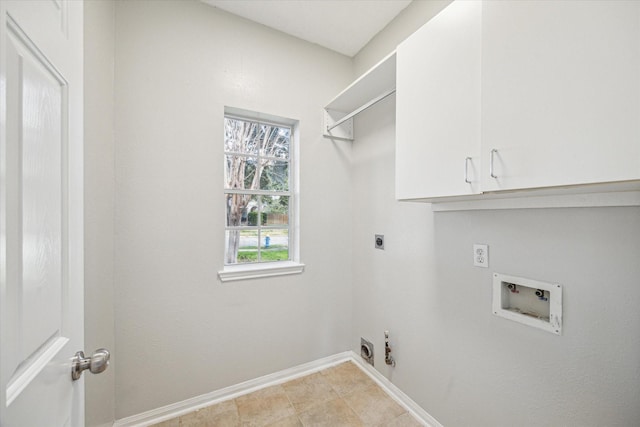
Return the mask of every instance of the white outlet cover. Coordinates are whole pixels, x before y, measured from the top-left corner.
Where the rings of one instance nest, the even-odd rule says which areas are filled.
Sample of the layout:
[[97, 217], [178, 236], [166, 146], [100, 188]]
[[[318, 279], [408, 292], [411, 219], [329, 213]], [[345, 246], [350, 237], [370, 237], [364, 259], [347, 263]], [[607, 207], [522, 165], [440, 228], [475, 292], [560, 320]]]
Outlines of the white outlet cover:
[[489, 262], [488, 245], [484, 244], [474, 244], [473, 247], [474, 266], [485, 268], [488, 268]]

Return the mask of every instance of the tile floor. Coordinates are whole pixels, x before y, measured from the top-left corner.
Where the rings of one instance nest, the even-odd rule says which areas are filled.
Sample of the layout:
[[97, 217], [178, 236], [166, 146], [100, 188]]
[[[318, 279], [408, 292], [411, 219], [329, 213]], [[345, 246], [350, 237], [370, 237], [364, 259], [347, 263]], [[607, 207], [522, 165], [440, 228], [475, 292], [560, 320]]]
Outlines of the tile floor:
[[231, 400], [225, 401], [155, 425], [155, 427], [184, 427], [188, 426], [225, 427], [241, 426], [246, 427], [304, 427], [308, 426], [345, 427], [357, 426], [416, 427], [422, 425], [390, 397], [373, 381], [352, 362], [347, 362], [282, 384], [269, 387]]

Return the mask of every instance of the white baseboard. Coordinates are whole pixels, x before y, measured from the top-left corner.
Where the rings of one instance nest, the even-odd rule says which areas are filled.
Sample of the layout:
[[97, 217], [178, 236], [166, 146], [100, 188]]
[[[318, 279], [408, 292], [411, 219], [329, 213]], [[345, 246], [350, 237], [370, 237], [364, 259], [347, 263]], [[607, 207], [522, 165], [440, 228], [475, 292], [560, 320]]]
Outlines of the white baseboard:
[[235, 398], [239, 396], [253, 392], [260, 389], [279, 384], [310, 374], [347, 361], [352, 361], [359, 367], [404, 408], [427, 427], [442, 427], [442, 425], [386, 378], [368, 364], [367, 366], [356, 353], [351, 351], [344, 352], [281, 371], [179, 402], [115, 421], [113, 427], [145, 427], [183, 415], [201, 408]]
[[368, 364], [355, 352], [351, 352], [351, 360], [368, 375], [389, 395], [398, 403], [408, 411], [415, 418], [427, 427], [444, 427], [438, 421], [415, 402], [395, 385], [372, 366]]
[[113, 427], [144, 427], [180, 416], [204, 407], [241, 396], [269, 386], [280, 384], [327, 368], [352, 359], [352, 353], [347, 351], [281, 371], [208, 393], [199, 396], [115, 421]]

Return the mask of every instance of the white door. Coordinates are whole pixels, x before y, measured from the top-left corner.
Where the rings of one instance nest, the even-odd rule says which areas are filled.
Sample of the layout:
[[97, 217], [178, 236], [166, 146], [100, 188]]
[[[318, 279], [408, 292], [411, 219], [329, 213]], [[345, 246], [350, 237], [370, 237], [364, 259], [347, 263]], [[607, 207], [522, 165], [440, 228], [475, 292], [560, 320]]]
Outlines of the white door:
[[14, 1], [2, 0], [0, 4], [0, 292], [0, 424], [4, 427], [82, 426], [84, 422], [83, 381], [73, 381], [71, 377], [71, 358], [83, 345], [83, 234], [82, 113], [83, 79], [82, 56], [82, 2], [71, 0]]
[[482, 47], [482, 191], [542, 187], [631, 180], [640, 179], [640, 1], [488, 1], [483, 4]]
[[396, 198], [401, 199], [432, 198], [438, 197], [476, 194], [480, 192], [480, 119], [481, 24], [482, 2], [457, 1], [448, 6], [400, 45], [397, 50], [396, 137]]

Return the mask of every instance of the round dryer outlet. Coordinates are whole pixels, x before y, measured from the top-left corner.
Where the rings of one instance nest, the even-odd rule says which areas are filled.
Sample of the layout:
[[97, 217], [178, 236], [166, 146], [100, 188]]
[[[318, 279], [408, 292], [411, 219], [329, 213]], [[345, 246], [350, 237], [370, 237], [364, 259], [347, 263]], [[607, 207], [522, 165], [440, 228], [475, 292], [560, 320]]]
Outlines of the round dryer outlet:
[[361, 356], [365, 361], [373, 366], [374, 364], [374, 348], [372, 343], [368, 341], [363, 338], [361, 338]]

